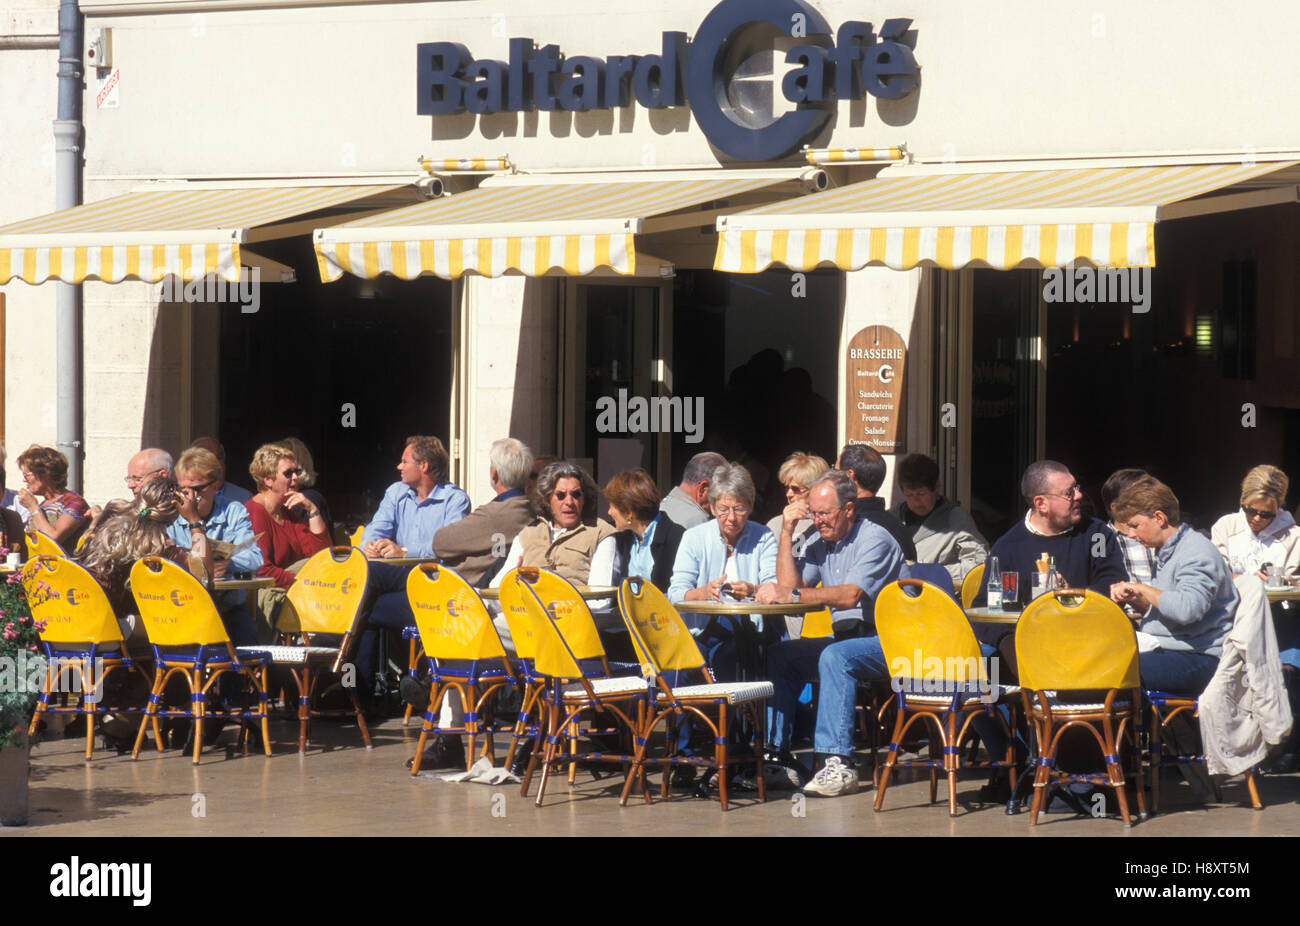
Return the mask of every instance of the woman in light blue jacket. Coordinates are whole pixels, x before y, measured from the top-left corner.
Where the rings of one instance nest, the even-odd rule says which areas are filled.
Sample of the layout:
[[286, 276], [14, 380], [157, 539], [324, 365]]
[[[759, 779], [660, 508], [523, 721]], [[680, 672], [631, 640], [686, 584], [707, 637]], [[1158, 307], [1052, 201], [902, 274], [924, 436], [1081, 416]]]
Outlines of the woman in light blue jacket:
[[759, 584], [775, 581], [776, 539], [768, 528], [749, 521], [756, 493], [750, 473], [740, 464], [726, 464], [715, 469], [710, 482], [708, 502], [715, 519], [688, 529], [683, 536], [675, 559], [668, 597], [678, 607], [719, 680], [733, 680], [737, 677], [736, 648], [732, 641], [741, 620], [762, 621], [751, 616], [708, 616], [689, 613], [690, 601], [750, 600]]

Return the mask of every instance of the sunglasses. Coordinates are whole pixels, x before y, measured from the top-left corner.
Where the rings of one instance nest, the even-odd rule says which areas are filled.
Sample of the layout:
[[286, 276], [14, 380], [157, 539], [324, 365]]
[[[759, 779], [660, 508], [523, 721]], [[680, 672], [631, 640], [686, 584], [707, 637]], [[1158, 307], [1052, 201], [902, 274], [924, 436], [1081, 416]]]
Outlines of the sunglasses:
[[558, 490], [553, 493], [556, 500], [563, 501], [570, 496], [575, 500], [581, 500], [583, 497], [583, 490], [577, 490], [568, 491], [564, 490]]
[[1277, 515], [1277, 511], [1263, 511], [1248, 507], [1243, 507], [1243, 513], [1249, 518], [1259, 518], [1267, 521], [1274, 519]]

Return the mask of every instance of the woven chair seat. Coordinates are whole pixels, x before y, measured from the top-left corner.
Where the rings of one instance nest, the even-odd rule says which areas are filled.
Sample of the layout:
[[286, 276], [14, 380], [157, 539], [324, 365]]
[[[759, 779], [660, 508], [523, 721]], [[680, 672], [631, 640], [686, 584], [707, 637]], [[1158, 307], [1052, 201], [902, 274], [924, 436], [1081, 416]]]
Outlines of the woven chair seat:
[[[593, 692], [598, 696], [630, 695], [644, 693], [647, 689], [647, 683], [644, 678], [637, 676], [629, 677], [614, 677], [589, 680], [589, 684]], [[563, 687], [563, 694], [566, 699], [583, 699], [587, 697], [586, 689], [580, 684], [574, 683]]]
[[[951, 692], [933, 691], [909, 692], [905, 690], [904, 694], [909, 705], [920, 706], [933, 706], [946, 707], [952, 704], [953, 696]], [[1019, 695], [1021, 687], [1010, 685], [997, 685], [992, 689], [993, 703], [999, 703], [1008, 698]], [[961, 702], [961, 707], [967, 707], [973, 704], [980, 703], [984, 698], [983, 692], [975, 690], [964, 696]]]
[[[714, 700], [724, 698], [730, 704], [766, 699], [774, 696], [774, 684], [763, 680], [762, 682], [721, 683], [705, 684], [673, 688], [673, 695], [679, 700], [692, 700], [701, 699]], [[665, 701], [666, 697], [661, 691], [658, 700]]]
[[337, 647], [306, 646], [258, 645], [237, 647], [237, 652], [243, 655], [263, 654], [269, 657], [273, 663], [302, 665], [313, 659], [317, 660], [337, 656], [339, 651]]
[[[1105, 704], [1103, 700], [1077, 702], [1063, 699], [1054, 691], [1045, 691], [1049, 704], [1054, 711], [1069, 712], [1098, 712], [1105, 710]], [[1112, 704], [1112, 710], [1117, 712], [1130, 710], [1132, 705], [1130, 699], [1117, 697]], [[1036, 699], [1030, 702], [1036, 709], [1039, 705]]]

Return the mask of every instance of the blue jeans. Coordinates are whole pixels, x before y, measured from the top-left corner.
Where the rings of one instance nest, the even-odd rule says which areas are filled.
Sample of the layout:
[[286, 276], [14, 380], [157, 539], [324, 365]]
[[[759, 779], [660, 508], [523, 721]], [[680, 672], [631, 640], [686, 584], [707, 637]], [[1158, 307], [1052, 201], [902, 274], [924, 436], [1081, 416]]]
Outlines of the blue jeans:
[[[377, 665], [379, 628], [399, 630], [416, 625], [406, 592], [406, 582], [410, 569], [381, 563], [371, 563], [369, 569], [368, 585], [366, 596], [369, 606], [365, 621], [365, 629], [361, 634], [356, 651], [355, 662], [362, 691], [369, 692], [380, 667]], [[362, 604], [363, 611], [367, 608], [367, 603]]]
[[852, 733], [858, 683], [890, 677], [878, 636], [869, 636], [834, 643], [824, 648], [820, 655], [818, 669], [820, 688], [814, 745], [815, 753], [848, 757], [852, 751]]
[[767, 721], [768, 750], [772, 752], [788, 750], [791, 745], [795, 713], [799, 696], [807, 682], [817, 680], [819, 660], [822, 652], [835, 642], [832, 638], [800, 639], [785, 641], [768, 648], [768, 675], [774, 686], [774, 694], [769, 703]]
[[1156, 651], [1139, 654], [1139, 668], [1143, 688], [1174, 694], [1184, 694], [1198, 697], [1211, 680], [1218, 666], [1219, 657], [1187, 652]]

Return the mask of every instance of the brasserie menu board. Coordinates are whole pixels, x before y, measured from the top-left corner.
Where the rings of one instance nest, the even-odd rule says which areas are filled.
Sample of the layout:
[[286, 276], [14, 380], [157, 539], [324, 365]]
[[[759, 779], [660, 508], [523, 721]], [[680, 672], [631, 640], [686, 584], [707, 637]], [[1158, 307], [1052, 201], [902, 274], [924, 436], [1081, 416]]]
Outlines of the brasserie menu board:
[[901, 336], [891, 328], [883, 326], [869, 326], [858, 331], [849, 341], [846, 368], [846, 443], [866, 443], [882, 453], [898, 454], [905, 453], [906, 423], [904, 403], [904, 391], [907, 349]]

